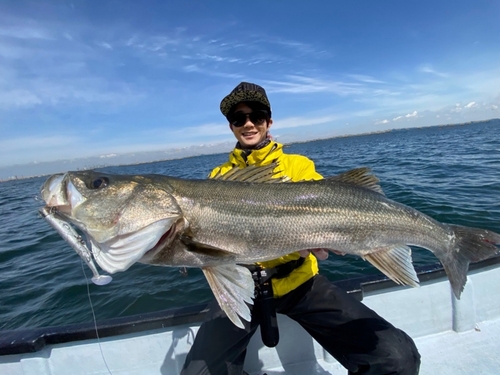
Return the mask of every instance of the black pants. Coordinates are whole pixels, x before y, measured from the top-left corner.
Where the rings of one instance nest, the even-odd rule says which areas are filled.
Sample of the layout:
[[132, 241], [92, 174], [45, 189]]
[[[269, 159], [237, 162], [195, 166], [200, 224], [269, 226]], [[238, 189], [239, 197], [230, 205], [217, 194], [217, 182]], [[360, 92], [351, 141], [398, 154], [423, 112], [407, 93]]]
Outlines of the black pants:
[[[363, 304], [330, 282], [324, 276], [318, 275], [285, 296], [274, 300], [277, 312], [287, 315], [299, 323], [319, 344], [342, 364], [352, 374], [389, 375], [418, 375], [420, 363], [420, 356], [412, 339], [403, 332], [393, 326]], [[247, 346], [259, 323], [259, 316], [253, 317], [251, 322], [245, 322], [245, 329], [239, 329], [230, 321], [214, 300], [204, 323], [200, 327], [193, 345], [187, 357], [181, 375], [242, 375]]]

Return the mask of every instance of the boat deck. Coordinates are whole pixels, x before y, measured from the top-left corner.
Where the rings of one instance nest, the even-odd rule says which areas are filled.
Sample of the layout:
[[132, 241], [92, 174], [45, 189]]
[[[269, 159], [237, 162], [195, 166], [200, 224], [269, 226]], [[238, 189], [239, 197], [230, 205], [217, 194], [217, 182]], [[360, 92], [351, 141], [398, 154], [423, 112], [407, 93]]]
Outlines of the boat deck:
[[419, 338], [416, 340], [416, 344], [419, 349], [423, 359], [421, 369], [421, 374], [452, 374], [459, 375], [486, 374], [491, 375], [500, 373], [500, 358], [498, 352], [499, 347], [498, 342], [500, 335], [500, 320], [478, 323], [478, 330], [472, 330], [460, 333], [450, 331]]
[[[453, 331], [449, 331], [425, 336], [414, 339], [422, 358], [420, 375], [468, 375], [475, 374], [496, 375], [500, 374], [500, 358], [498, 354], [499, 345], [497, 343], [500, 337], [500, 320], [482, 323], [478, 325], [478, 330], [475, 329], [460, 333]], [[269, 367], [249, 372], [250, 375], [300, 375], [346, 375], [346, 370], [337, 362], [326, 354], [326, 358], [285, 365], [280, 364], [274, 367]]]

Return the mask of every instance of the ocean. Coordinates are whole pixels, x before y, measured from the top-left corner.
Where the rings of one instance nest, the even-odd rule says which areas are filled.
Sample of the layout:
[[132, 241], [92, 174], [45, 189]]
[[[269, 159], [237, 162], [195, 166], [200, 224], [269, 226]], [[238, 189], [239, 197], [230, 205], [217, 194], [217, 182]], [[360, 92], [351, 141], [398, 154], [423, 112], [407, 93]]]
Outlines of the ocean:
[[[39, 189], [47, 177], [39, 177], [29, 179], [0, 182], [0, 330], [19, 329], [52, 326], [93, 321], [88, 291], [98, 320], [150, 312], [204, 302], [213, 298], [200, 270], [190, 268], [186, 276], [175, 268], [159, 267], [136, 264], [127, 271], [113, 275], [113, 281], [105, 286], [97, 286], [90, 283], [91, 272], [78, 256], [38, 214], [38, 210], [43, 204], [39, 196]], [[417, 209], [442, 222], [478, 227], [500, 232], [500, 119], [477, 123], [396, 130], [383, 133], [322, 140], [288, 145], [285, 152], [306, 155], [316, 163], [317, 170], [324, 176], [334, 175], [356, 167], [367, 166], [379, 177], [383, 189], [389, 198]], [[107, 167], [100, 170], [113, 173], [136, 174], [157, 173], [186, 178], [205, 178], [212, 168], [226, 160], [227, 153], [129, 166]], [[331, 280], [336, 280], [378, 273], [370, 264], [356, 257], [331, 255], [327, 260], [320, 262], [320, 271]], [[431, 252], [415, 248], [413, 257], [415, 266], [432, 264], [438, 261]]]

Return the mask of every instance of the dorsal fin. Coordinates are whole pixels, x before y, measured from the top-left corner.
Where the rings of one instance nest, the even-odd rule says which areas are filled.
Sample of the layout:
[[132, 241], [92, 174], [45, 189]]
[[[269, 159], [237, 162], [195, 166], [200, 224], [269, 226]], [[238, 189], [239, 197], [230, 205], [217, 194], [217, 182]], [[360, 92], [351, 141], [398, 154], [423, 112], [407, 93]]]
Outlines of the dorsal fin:
[[360, 168], [356, 168], [335, 176], [325, 178], [330, 181], [337, 181], [364, 187], [381, 194], [385, 195], [382, 189], [379, 184], [379, 179], [374, 175], [372, 173], [370, 169], [366, 167], [362, 167]]
[[278, 165], [277, 161], [265, 166], [257, 166], [251, 165], [245, 168], [234, 167], [223, 175], [217, 173], [212, 179], [227, 181], [251, 182], [262, 183], [276, 183], [289, 182], [290, 178], [286, 176], [277, 178], [275, 176], [281, 172], [280, 170], [274, 171]]

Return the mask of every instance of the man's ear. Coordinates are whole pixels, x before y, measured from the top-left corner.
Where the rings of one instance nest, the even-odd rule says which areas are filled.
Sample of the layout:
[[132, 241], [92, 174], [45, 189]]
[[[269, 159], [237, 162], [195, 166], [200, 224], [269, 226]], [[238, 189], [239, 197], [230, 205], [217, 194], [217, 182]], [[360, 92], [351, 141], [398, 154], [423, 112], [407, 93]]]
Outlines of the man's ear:
[[274, 120], [270, 119], [269, 118], [268, 123], [267, 129], [269, 130], [271, 127], [273, 123], [273, 121]]

